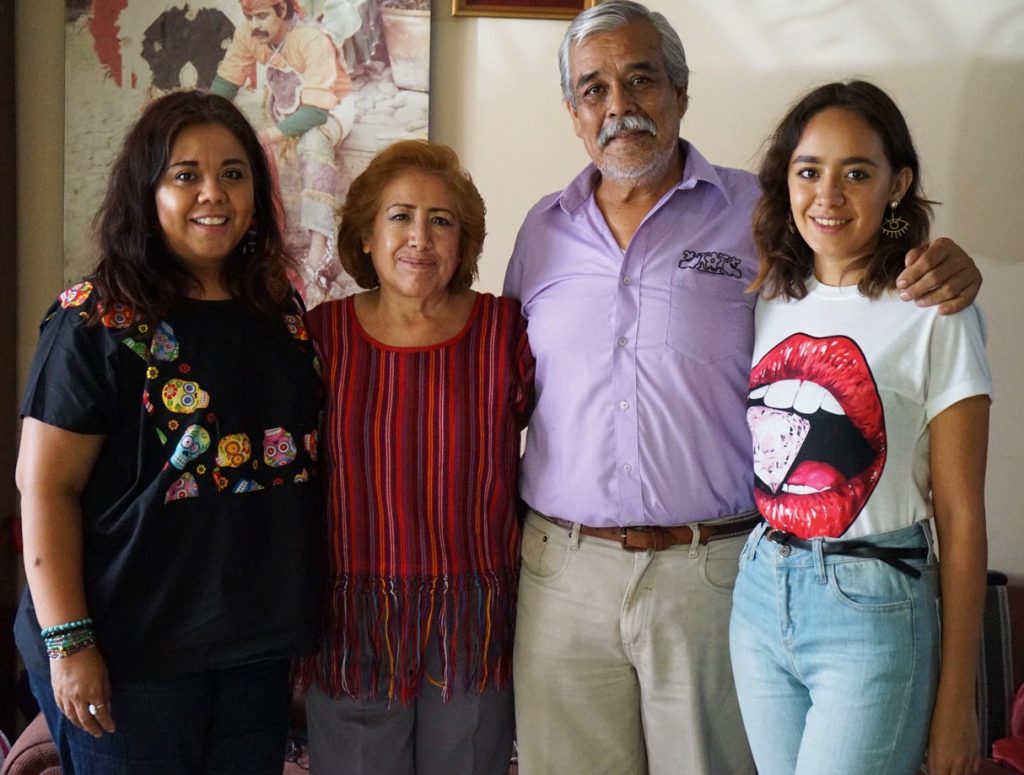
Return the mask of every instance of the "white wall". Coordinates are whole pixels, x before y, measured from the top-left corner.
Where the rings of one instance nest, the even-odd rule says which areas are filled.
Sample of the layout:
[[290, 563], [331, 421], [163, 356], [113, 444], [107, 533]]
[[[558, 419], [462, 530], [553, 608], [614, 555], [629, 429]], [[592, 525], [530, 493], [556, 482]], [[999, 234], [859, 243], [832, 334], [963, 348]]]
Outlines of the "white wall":
[[[802, 0], [649, 0], [649, 6], [664, 13], [681, 33], [691, 67], [690, 108], [681, 132], [716, 163], [753, 168], [760, 142], [791, 101], [810, 86], [832, 79], [865, 76], [891, 91], [909, 118], [923, 162], [926, 193], [946, 204], [938, 210], [935, 234], [951, 235], [974, 255], [987, 279], [980, 299], [990, 319], [989, 350], [996, 382], [988, 481], [990, 564], [1024, 582], [1024, 534], [1014, 484], [1024, 460], [1024, 411], [1018, 386], [1024, 382], [1024, 361], [1017, 352], [1016, 337], [1024, 320], [1016, 296], [1024, 284], [1024, 266], [1017, 247], [1024, 244], [1024, 222], [1017, 205], [1024, 160], [1024, 0], [900, 0]], [[529, 206], [542, 194], [561, 188], [587, 161], [561, 104], [555, 53], [567, 22], [451, 17], [448, 0], [433, 0], [432, 138], [455, 146], [489, 204], [489, 234], [481, 267], [481, 288], [498, 291], [517, 227]], [[62, 2], [18, 0], [19, 156], [20, 367], [23, 376], [38, 317], [60, 285], [62, 73]]]

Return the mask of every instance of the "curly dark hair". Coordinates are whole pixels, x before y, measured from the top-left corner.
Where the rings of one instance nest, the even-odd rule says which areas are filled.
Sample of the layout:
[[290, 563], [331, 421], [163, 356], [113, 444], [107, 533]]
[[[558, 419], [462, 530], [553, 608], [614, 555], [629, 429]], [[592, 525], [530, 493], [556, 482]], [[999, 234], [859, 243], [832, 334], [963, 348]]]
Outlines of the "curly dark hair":
[[747, 290], [758, 291], [766, 298], [802, 298], [807, 294], [806, 281], [813, 271], [813, 252], [792, 225], [788, 184], [791, 159], [806, 126], [815, 115], [828, 108], [843, 108], [863, 118], [879, 135], [888, 161], [894, 173], [904, 168], [912, 170], [912, 181], [900, 203], [898, 213], [911, 224], [906, 234], [896, 239], [885, 238], [874, 253], [854, 262], [849, 268], [864, 271], [857, 289], [867, 297], [876, 298], [884, 291], [895, 287], [895, 280], [903, 269], [906, 252], [928, 240], [932, 202], [924, 198], [920, 185], [919, 160], [905, 119], [893, 100], [880, 88], [866, 81], [831, 82], [812, 90], [793, 105], [767, 142], [768, 146], [759, 173], [762, 195], [753, 214], [753, 234], [761, 260], [760, 272]]
[[459, 264], [448, 286], [453, 290], [470, 288], [478, 273], [478, 263], [485, 236], [485, 204], [469, 174], [463, 169], [454, 150], [445, 145], [419, 140], [395, 142], [377, 154], [371, 161], [366, 170], [353, 181], [342, 208], [337, 247], [342, 265], [360, 287], [369, 289], [379, 286], [379, 279], [369, 254], [362, 252], [363, 240], [370, 235], [384, 189], [398, 176], [409, 171], [423, 172], [438, 177], [455, 195], [457, 213], [460, 225]]
[[115, 303], [125, 304], [143, 319], [158, 320], [195, 288], [195, 281], [165, 246], [160, 231], [155, 199], [156, 186], [167, 165], [173, 145], [181, 130], [198, 125], [220, 125], [232, 133], [245, 150], [253, 174], [255, 249], [248, 252], [238, 245], [225, 262], [226, 282], [233, 296], [257, 312], [268, 314], [284, 310], [290, 287], [285, 270], [291, 259], [286, 256], [278, 220], [282, 211], [263, 148], [253, 128], [235, 106], [223, 97], [197, 91], [171, 93], [151, 103], [128, 133], [112, 168], [107, 191], [94, 221], [99, 243], [99, 258], [91, 278], [100, 307], [108, 308]]

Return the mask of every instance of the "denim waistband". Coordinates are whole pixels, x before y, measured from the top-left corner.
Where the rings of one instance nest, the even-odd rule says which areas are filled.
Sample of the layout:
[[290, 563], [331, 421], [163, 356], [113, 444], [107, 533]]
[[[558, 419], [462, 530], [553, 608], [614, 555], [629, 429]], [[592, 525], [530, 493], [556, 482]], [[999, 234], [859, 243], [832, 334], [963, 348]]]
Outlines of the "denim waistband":
[[[807, 541], [811, 546], [810, 550], [775, 543], [767, 539], [767, 534], [772, 528], [767, 522], [763, 522], [754, 529], [748, 542], [746, 551], [752, 559], [760, 551], [770, 551], [776, 562], [794, 566], [828, 565], [841, 563], [863, 561], [868, 558], [838, 554], [830, 554], [823, 551], [825, 544], [849, 539], [812, 538]], [[922, 521], [896, 530], [859, 537], [856, 541], [884, 548], [927, 548], [926, 563], [933, 563], [936, 558], [933, 538], [929, 521]]]

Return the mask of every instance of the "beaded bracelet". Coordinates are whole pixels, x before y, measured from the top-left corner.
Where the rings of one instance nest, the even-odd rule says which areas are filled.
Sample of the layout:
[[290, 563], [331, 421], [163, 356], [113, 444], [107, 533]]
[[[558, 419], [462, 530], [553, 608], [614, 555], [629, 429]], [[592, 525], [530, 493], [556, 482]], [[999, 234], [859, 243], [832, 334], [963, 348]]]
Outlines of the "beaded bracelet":
[[91, 628], [79, 628], [70, 632], [57, 634], [46, 637], [44, 641], [48, 658], [52, 660], [65, 658], [96, 645], [95, 634]]
[[43, 638], [79, 629], [88, 629], [92, 627], [94, 623], [91, 618], [86, 617], [82, 619], [64, 623], [41, 629], [40, 634]]

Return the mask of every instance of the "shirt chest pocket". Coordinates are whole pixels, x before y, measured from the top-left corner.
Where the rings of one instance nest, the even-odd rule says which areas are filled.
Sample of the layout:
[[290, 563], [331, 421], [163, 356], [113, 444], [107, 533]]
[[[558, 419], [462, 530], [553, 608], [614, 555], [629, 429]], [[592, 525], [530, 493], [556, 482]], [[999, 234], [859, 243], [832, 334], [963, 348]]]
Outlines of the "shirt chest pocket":
[[680, 268], [673, 273], [670, 290], [669, 311], [665, 341], [670, 348], [701, 363], [711, 363], [724, 359], [741, 357], [749, 362], [753, 345], [753, 295], [744, 293], [745, 282], [740, 278]]

